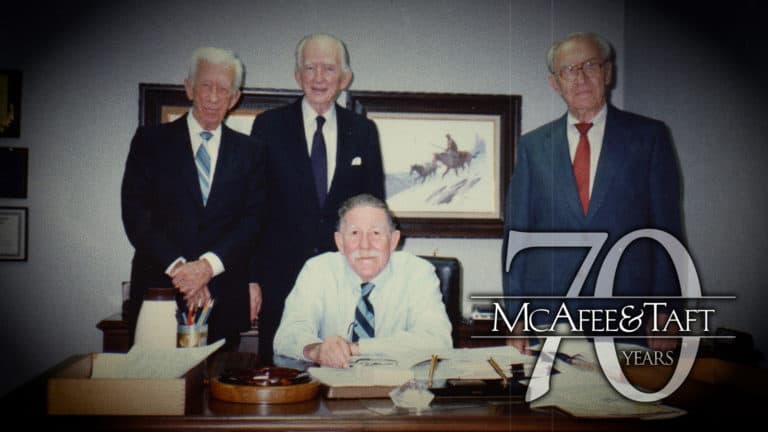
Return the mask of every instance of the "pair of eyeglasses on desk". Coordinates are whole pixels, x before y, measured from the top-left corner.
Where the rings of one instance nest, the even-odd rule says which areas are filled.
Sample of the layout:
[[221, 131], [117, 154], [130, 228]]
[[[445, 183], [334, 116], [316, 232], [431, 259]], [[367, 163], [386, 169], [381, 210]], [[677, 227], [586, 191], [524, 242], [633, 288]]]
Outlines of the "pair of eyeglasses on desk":
[[[554, 357], [564, 362], [580, 369], [591, 370], [595, 369], [595, 365], [584, 357], [582, 354], [577, 354], [572, 356], [558, 351]], [[534, 350], [530, 352], [535, 356], [542, 355], [540, 350]]]
[[382, 358], [358, 357], [356, 358], [352, 358], [349, 363], [349, 367], [394, 367], [398, 366], [398, 362], [394, 359]]

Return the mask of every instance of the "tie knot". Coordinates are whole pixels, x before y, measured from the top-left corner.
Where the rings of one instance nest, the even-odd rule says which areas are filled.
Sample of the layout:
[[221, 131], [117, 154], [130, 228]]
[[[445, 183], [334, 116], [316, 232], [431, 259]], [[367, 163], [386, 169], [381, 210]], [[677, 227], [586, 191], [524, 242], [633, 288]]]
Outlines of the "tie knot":
[[213, 135], [211, 132], [207, 131], [202, 131], [201, 133], [200, 131], [200, 136], [203, 140], [207, 142], [209, 140], [210, 140]]
[[361, 284], [361, 294], [363, 297], [367, 297], [375, 286], [373, 283], [367, 282]]
[[317, 124], [317, 128], [320, 129], [322, 128], [326, 120], [323, 116], [317, 116], [316, 119]]
[[593, 123], [578, 123], [574, 125], [580, 133], [582, 135], [586, 134], [590, 129], [593, 125]]

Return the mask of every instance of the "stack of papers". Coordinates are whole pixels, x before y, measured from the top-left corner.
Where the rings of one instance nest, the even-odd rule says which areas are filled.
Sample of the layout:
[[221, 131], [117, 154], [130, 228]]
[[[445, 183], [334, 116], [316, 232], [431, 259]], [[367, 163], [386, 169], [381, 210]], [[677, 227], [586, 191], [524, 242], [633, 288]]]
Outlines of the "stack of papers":
[[324, 384], [333, 387], [370, 387], [377, 386], [396, 387], [414, 378], [413, 372], [409, 369], [403, 369], [395, 367], [382, 367], [372, 366], [370, 367], [355, 367], [344, 369], [340, 369], [324, 367], [313, 367], [308, 369], [310, 374]]
[[[358, 387], [381, 386], [396, 387], [412, 379], [427, 381], [432, 353], [395, 353], [388, 355], [374, 355], [353, 359], [351, 368], [341, 369], [322, 367], [313, 367], [308, 369], [311, 375], [322, 383], [331, 387]], [[501, 347], [464, 349], [455, 349], [437, 353], [439, 360], [433, 376], [434, 380], [461, 379], [496, 379], [500, 378], [488, 361], [492, 357], [502, 368], [508, 377], [512, 377], [511, 364], [521, 364], [525, 368], [525, 376], [530, 376], [535, 357], [522, 355], [513, 347], [505, 346]]]
[[[617, 392], [607, 380], [601, 368], [597, 367], [588, 369], [574, 366], [559, 359], [554, 364], [560, 373], [551, 376], [551, 385], [548, 393], [530, 404], [531, 408], [555, 407], [576, 417], [585, 418], [633, 418], [650, 419], [669, 418], [687, 414], [684, 410], [658, 403], [647, 403], [637, 402], [626, 398]], [[577, 339], [568, 339], [561, 342], [560, 351], [572, 355], [580, 354], [586, 361], [598, 364], [593, 345], [585, 340]]]

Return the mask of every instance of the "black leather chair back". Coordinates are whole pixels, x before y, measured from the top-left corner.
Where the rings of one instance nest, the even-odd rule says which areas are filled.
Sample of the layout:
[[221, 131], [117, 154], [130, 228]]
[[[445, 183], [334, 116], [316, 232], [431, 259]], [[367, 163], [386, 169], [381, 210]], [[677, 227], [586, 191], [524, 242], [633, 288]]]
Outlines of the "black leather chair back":
[[457, 258], [449, 257], [420, 256], [434, 265], [437, 277], [440, 281], [440, 286], [443, 301], [446, 307], [446, 311], [449, 319], [455, 329], [461, 323], [462, 319], [461, 284], [461, 265]]

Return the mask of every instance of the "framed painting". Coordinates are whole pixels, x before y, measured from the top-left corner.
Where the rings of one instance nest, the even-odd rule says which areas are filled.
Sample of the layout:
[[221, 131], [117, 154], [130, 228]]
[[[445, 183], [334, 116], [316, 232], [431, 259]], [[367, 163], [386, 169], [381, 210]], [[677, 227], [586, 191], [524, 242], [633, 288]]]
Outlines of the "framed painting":
[[[172, 121], [188, 111], [191, 103], [187, 98], [183, 85], [154, 84], [140, 83], [139, 88], [140, 97], [139, 125], [155, 125]], [[269, 109], [285, 105], [294, 101], [302, 95], [301, 90], [244, 88], [239, 102], [230, 113], [225, 121], [228, 126], [244, 134], [250, 134], [253, 121], [257, 115]]]
[[21, 111], [21, 85], [22, 75], [20, 70], [8, 70], [0, 69], [0, 137], [20, 137]]
[[0, 261], [27, 261], [28, 221], [28, 209], [25, 207], [0, 207]]
[[414, 237], [453, 237], [498, 238], [502, 237], [504, 200], [514, 163], [515, 150], [520, 133], [520, 95], [496, 95], [352, 91], [349, 95], [350, 104], [355, 111], [365, 115], [376, 123], [381, 144], [386, 183], [387, 203], [397, 218], [404, 235]]

